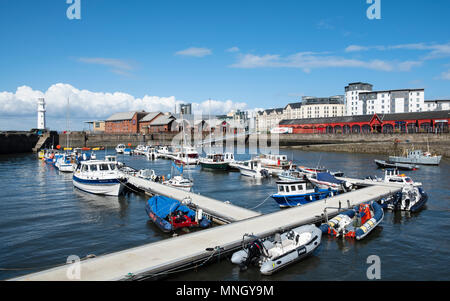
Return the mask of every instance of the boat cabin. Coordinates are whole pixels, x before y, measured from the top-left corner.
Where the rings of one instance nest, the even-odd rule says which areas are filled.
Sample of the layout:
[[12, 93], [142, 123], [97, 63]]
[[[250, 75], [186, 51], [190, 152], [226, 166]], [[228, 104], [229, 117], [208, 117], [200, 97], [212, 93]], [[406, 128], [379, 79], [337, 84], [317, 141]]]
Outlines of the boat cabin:
[[399, 170], [397, 169], [386, 169], [385, 172], [385, 182], [398, 183], [410, 184], [414, 184], [413, 180], [409, 177], [404, 174], [400, 174]]
[[278, 194], [282, 195], [286, 195], [301, 194], [310, 193], [315, 191], [313, 184], [308, 181], [278, 181], [277, 184], [278, 190]]
[[113, 162], [94, 160], [90, 160], [92, 161], [83, 161], [77, 166], [76, 171], [84, 173], [93, 172], [105, 172], [116, 171], [117, 168], [115, 163]]

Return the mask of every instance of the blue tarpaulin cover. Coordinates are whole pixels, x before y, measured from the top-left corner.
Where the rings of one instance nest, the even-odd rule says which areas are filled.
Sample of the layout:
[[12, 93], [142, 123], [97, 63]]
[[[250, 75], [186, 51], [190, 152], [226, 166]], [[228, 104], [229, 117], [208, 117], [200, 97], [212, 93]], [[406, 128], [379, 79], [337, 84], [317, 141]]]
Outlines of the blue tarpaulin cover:
[[344, 181], [336, 179], [334, 176], [329, 173], [325, 172], [321, 173], [317, 173], [317, 180], [320, 181], [327, 182], [331, 183], [342, 184]]
[[195, 212], [187, 207], [183, 205], [177, 200], [164, 196], [156, 195], [148, 200], [148, 204], [152, 212], [159, 216], [159, 217], [164, 219], [166, 217], [172, 212], [179, 210], [186, 214], [190, 217], [195, 217]]

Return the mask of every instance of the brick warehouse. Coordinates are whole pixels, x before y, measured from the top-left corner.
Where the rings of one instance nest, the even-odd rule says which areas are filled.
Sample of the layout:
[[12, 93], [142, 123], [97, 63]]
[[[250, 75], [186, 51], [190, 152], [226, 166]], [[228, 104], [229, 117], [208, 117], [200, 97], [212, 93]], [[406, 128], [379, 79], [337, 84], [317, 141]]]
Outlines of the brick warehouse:
[[142, 111], [140, 112], [126, 112], [118, 113], [114, 114], [108, 118], [105, 122], [105, 133], [139, 133], [139, 121], [149, 113]]

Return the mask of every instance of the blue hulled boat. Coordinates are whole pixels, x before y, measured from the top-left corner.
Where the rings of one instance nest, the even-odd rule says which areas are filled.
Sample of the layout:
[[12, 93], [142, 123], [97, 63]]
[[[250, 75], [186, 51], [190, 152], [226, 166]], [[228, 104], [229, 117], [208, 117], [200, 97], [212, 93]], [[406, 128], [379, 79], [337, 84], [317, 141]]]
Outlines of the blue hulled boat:
[[309, 181], [305, 180], [300, 180], [298, 181], [280, 181], [276, 182], [279, 191], [271, 196], [281, 207], [292, 207], [306, 204], [329, 197], [336, 195], [338, 192], [337, 190], [327, 189], [323, 189], [315, 188]]
[[201, 210], [197, 211], [197, 212], [184, 205], [177, 200], [164, 196], [156, 195], [149, 199], [145, 207], [148, 217], [164, 232], [169, 232], [174, 231], [180, 228], [189, 227], [195, 227], [206, 228], [211, 225], [211, 221], [203, 216]]

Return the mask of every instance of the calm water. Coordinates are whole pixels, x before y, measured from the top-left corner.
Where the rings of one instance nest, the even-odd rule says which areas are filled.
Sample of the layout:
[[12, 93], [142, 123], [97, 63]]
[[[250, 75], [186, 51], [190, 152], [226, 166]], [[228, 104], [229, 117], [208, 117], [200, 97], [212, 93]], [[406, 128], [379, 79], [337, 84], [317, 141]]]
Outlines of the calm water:
[[[89, 254], [101, 255], [165, 239], [171, 236], [162, 233], [148, 220], [144, 209], [146, 196], [130, 193], [120, 197], [103, 197], [84, 193], [73, 188], [71, 175], [59, 173], [55, 168], [42, 162], [33, 154], [10, 156], [0, 156], [0, 279], [7, 279], [43, 269], [48, 266], [64, 263], [69, 255], [85, 256]], [[256, 268], [243, 272], [226, 260], [210, 265], [195, 272], [186, 272], [170, 278], [177, 280], [366, 280], [367, 260], [368, 255], [378, 255], [381, 260], [381, 277], [385, 280], [450, 280], [449, 260], [450, 256], [450, 184], [450, 164], [444, 160], [439, 167], [422, 167], [417, 171], [407, 173], [416, 181], [420, 181], [429, 195], [429, 201], [425, 209], [416, 214], [386, 212], [383, 223], [363, 241], [354, 241], [323, 237], [321, 247], [315, 255], [270, 277], [260, 275]], [[236, 172], [210, 172], [197, 167], [189, 171], [195, 182], [195, 192], [251, 209], [255, 207], [264, 214], [280, 210], [274, 201], [270, 198], [263, 202], [277, 188], [273, 179], [259, 181], [243, 178]], [[382, 176], [382, 170], [377, 170], [373, 160], [375, 156], [338, 153], [316, 153], [287, 150], [281, 150], [296, 162], [308, 166], [324, 165], [333, 170], [343, 170], [348, 177]], [[119, 160], [136, 168], [152, 168], [159, 174], [170, 174], [170, 160], [147, 161], [144, 157], [119, 156]], [[104, 153], [99, 151], [98, 158], [102, 158]], [[2, 270], [19, 268], [24, 270]]]

